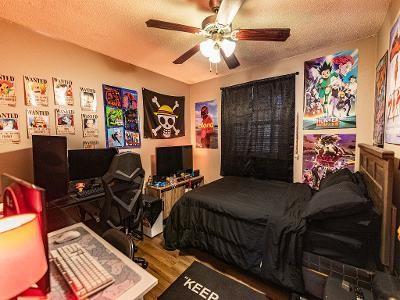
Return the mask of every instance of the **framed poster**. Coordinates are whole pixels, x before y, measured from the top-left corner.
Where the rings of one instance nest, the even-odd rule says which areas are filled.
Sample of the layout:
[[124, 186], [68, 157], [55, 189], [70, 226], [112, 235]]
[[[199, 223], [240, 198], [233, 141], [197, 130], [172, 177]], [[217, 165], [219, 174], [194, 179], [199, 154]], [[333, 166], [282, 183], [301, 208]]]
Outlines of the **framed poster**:
[[97, 105], [96, 92], [94, 89], [82, 87], [80, 89], [80, 98], [81, 108], [83, 111], [87, 111], [96, 112], [97, 110]]
[[354, 172], [355, 161], [356, 139], [356, 134], [306, 134], [303, 139], [303, 182], [309, 184], [313, 189], [318, 189], [321, 179], [325, 177], [327, 174], [343, 168], [347, 168]]
[[55, 109], [56, 129], [56, 134], [59, 135], [71, 134], [75, 134], [75, 113], [73, 109], [61, 109], [57, 108], [59, 109]]
[[375, 94], [375, 103], [374, 126], [374, 134], [373, 138], [375, 146], [379, 146], [382, 147], [384, 143], [384, 132], [385, 116], [386, 94], [387, 74], [388, 52], [386, 52], [384, 56], [380, 60], [376, 69]]
[[390, 39], [388, 59], [387, 91], [387, 95], [385, 113], [385, 143], [400, 144], [400, 74], [399, 70], [400, 50], [400, 16], [393, 26], [390, 33]]
[[27, 128], [28, 138], [32, 135], [50, 135], [50, 115], [49, 111], [43, 110], [32, 109], [28, 109], [26, 110], [27, 114]]
[[43, 79], [35, 77], [24, 76], [25, 99], [25, 104], [28, 106], [48, 106], [48, 83], [46, 79]]
[[139, 148], [141, 144], [140, 137], [138, 111], [137, 107], [138, 99], [138, 95], [136, 91], [128, 89], [107, 85], [103, 85], [104, 108], [105, 114], [106, 142], [107, 147]]
[[8, 75], [0, 75], [0, 105], [5, 105], [13, 107], [17, 106], [16, 105], [15, 82], [15, 77]]
[[53, 78], [53, 87], [55, 104], [61, 106], [73, 106], [74, 104], [73, 92], [72, 85], [72, 81], [57, 78]]
[[19, 144], [20, 142], [19, 121], [18, 123], [19, 118], [18, 114], [13, 112], [2, 112], [4, 113], [0, 113], [0, 144], [10, 143], [13, 144]]
[[309, 130], [335, 128], [356, 128], [356, 110], [357, 92], [358, 70], [358, 49], [341, 52], [307, 61], [304, 63], [304, 75], [305, 85], [303, 130]]
[[199, 148], [218, 149], [218, 122], [217, 101], [212, 99], [212, 101], [200, 102], [195, 103], [195, 114], [196, 136], [196, 147]]

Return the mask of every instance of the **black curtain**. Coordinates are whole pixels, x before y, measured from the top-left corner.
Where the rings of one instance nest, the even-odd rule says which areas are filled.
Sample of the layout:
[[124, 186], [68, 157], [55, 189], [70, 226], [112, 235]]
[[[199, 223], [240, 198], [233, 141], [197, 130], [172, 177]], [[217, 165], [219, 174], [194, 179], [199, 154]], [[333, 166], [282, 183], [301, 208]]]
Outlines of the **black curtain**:
[[230, 87], [222, 88], [221, 153], [221, 176], [241, 176], [280, 180], [289, 182], [293, 182], [293, 157], [295, 122], [295, 74], [254, 81]]

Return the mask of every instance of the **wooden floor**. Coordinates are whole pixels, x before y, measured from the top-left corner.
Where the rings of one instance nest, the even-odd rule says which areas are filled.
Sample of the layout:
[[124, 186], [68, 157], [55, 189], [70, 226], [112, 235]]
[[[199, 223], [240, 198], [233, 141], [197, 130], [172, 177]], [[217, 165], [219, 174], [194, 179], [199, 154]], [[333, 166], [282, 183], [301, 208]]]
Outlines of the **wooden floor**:
[[288, 299], [289, 294], [273, 285], [264, 283], [254, 276], [234, 266], [227, 264], [207, 253], [192, 249], [184, 252], [178, 250], [172, 251], [168, 251], [163, 248], [163, 242], [162, 235], [159, 235], [152, 239], [145, 237], [145, 240], [137, 242], [138, 250], [136, 256], [145, 258], [149, 264], [147, 271], [158, 279], [158, 285], [149, 292], [144, 298], [146, 300], [156, 299], [177, 279], [179, 275], [187, 269], [195, 260], [200, 262], [215, 270], [220, 272], [231, 278], [236, 280], [266, 295], [272, 299]]

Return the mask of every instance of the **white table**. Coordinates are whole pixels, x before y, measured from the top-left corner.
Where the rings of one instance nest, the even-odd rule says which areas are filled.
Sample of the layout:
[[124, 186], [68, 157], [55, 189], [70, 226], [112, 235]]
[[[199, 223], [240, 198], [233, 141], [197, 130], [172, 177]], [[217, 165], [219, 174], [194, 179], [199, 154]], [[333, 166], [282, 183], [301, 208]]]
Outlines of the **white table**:
[[[65, 232], [72, 230], [85, 230], [105, 248], [105, 252], [109, 251], [122, 261], [124, 265], [128, 267], [135, 273], [141, 277], [133, 286], [129, 286], [117, 299], [122, 300], [142, 299], [144, 295], [157, 285], [158, 281], [156, 278], [139, 266], [118, 250], [106, 241], [99, 236], [88, 227], [82, 223], [78, 223], [73, 225], [72, 225], [50, 233], [48, 234], [49, 240], [49, 246], [50, 250], [55, 244], [53, 242], [56, 238], [56, 237]], [[52, 297], [53, 292], [51, 292], [48, 298], [52, 299], [55, 297]], [[81, 239], [78, 239], [74, 242], [80, 243]], [[51, 268], [55, 268], [54, 264], [51, 264]], [[56, 284], [54, 281], [51, 285]], [[52, 277], [53, 281], [55, 279]], [[112, 288], [112, 285], [109, 287]]]

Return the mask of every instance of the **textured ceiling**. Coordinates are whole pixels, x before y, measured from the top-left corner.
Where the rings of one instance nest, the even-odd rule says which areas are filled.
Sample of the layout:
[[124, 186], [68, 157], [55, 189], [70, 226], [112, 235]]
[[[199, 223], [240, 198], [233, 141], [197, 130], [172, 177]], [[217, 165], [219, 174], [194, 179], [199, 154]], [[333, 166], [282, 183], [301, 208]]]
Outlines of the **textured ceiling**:
[[[0, 17], [25, 26], [35, 31], [50, 37], [67, 41], [112, 57], [176, 79], [190, 84], [216, 77], [215, 73], [210, 73], [208, 60], [199, 53], [182, 65], [175, 65], [171, 62], [197, 43], [201, 38], [191, 34], [145, 27], [145, 21], [152, 18], [200, 27], [202, 20], [211, 13], [205, 10], [209, 0], [57, 0], [0, 0]], [[243, 41], [238, 43], [235, 53], [242, 65], [232, 71], [227, 68], [224, 63], [219, 64], [219, 76], [238, 71], [254, 66], [303, 53], [313, 49], [334, 45], [339, 42], [362, 38], [375, 34], [384, 20], [390, 0], [247, 0], [234, 20], [233, 28], [291, 27], [291, 37], [285, 42], [257, 42]]]

